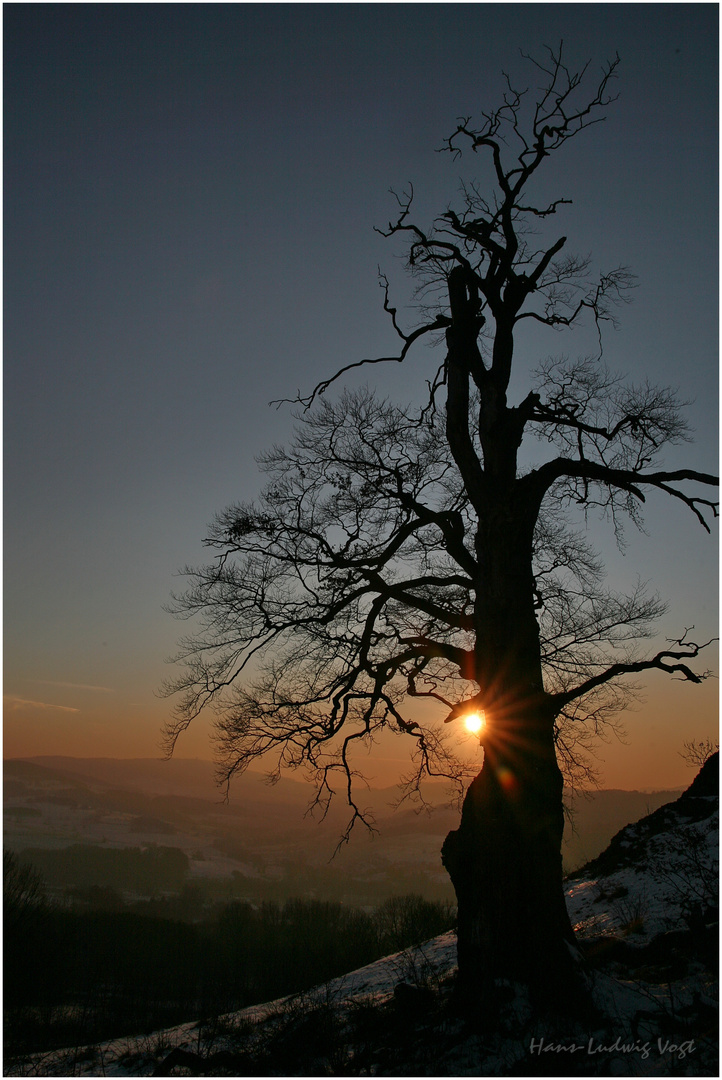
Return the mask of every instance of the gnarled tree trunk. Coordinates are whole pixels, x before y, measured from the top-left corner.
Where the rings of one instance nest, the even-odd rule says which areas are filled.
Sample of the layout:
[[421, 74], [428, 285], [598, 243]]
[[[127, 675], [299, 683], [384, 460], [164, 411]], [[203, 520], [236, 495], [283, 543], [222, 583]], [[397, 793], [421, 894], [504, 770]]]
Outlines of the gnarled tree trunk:
[[554, 715], [543, 686], [538, 623], [535, 615], [531, 552], [534, 512], [522, 482], [512, 480], [490, 499], [475, 544], [481, 575], [476, 594], [476, 677], [487, 722], [483, 732], [484, 765], [465, 795], [460, 827], [447, 836], [441, 856], [456, 891], [458, 906], [458, 993], [477, 1005], [489, 997], [496, 976], [517, 978], [561, 1006], [579, 989], [575, 976], [574, 937], [565, 906], [562, 884], [563, 780], [555, 755]]
[[483, 767], [467, 791], [459, 829], [448, 833], [441, 856], [455, 888], [458, 905], [458, 987], [460, 995], [482, 1006], [492, 992], [495, 977], [517, 978], [561, 1005], [574, 993], [574, 937], [565, 906], [562, 885], [561, 845], [563, 828], [562, 777], [555, 758], [551, 723], [543, 717], [536, 724], [527, 713], [526, 722], [507, 721], [506, 730], [487, 743]]

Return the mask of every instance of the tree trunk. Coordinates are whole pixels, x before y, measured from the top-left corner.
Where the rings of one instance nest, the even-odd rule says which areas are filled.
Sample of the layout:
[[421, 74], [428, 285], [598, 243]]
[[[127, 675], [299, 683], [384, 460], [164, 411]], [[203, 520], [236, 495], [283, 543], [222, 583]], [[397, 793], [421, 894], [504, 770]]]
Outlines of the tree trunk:
[[543, 687], [538, 624], [535, 616], [531, 548], [534, 515], [519, 497], [519, 487], [489, 507], [477, 539], [477, 553], [482, 574], [477, 592], [476, 623], [476, 679], [488, 722], [483, 735], [484, 765], [466, 793], [459, 829], [448, 834], [441, 857], [455, 887], [458, 905], [458, 987], [461, 997], [479, 1004], [492, 992], [494, 979], [500, 976], [522, 980], [547, 1003], [562, 1005], [578, 987], [573, 932], [567, 915], [562, 886], [563, 781], [554, 750], [554, 719]]
[[508, 739], [495, 739], [487, 744], [483, 767], [467, 791], [459, 829], [448, 833], [441, 856], [455, 888], [458, 905], [458, 989], [461, 997], [483, 1008], [493, 991], [494, 978], [503, 977], [521, 980], [548, 1002], [563, 1006], [578, 981], [575, 977], [574, 936], [566, 910], [562, 887], [561, 841], [563, 829], [562, 778], [555, 758], [551, 725], [548, 720], [534, 725], [509, 725]]
[[[476, 1009], [490, 1003], [495, 977], [520, 979], [548, 1001], [564, 1002], [575, 983], [574, 935], [566, 911], [562, 887], [563, 780], [555, 756], [553, 720], [544, 690], [533, 569], [533, 537], [540, 496], [518, 472], [517, 455], [523, 432], [523, 413], [507, 406], [506, 394], [513, 353], [513, 330], [518, 304], [509, 291], [495, 296], [494, 315], [496, 325], [491, 369], [484, 367], [476, 344], [480, 327], [476, 282], [461, 266], [449, 274], [449, 297], [452, 325], [448, 331], [446, 431], [449, 445], [478, 519], [475, 547], [478, 575], [475, 591], [475, 679], [480, 688], [477, 699], [486, 711], [484, 766], [467, 791], [459, 829], [448, 833], [441, 857], [455, 887], [458, 905], [458, 991]], [[484, 458], [482, 467], [470, 429], [469, 392], [471, 372], [481, 392], [477, 434]]]

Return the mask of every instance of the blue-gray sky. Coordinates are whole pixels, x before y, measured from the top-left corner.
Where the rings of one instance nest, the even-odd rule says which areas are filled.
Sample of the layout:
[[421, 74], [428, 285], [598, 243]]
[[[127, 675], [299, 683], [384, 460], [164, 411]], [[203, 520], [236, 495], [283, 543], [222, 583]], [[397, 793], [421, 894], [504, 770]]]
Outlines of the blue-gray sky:
[[[377, 265], [388, 271], [400, 290], [398, 250], [373, 231], [395, 213], [389, 190], [413, 181], [423, 222], [452, 201], [467, 165], [435, 152], [461, 115], [478, 116], [503, 93], [502, 70], [529, 79], [520, 55], [561, 41], [573, 67], [590, 60], [592, 73], [619, 51], [619, 97], [603, 123], [582, 134], [547, 171], [549, 192], [575, 200], [554, 226], [602, 269], [628, 263], [640, 279], [633, 301], [605, 343], [610, 366], [681, 387], [698, 440], [674, 457], [706, 471], [717, 462], [717, 4], [70, 5], [5, 4], [5, 630], [6, 754], [153, 755], [167, 704], [154, 697], [181, 628], [163, 612], [179, 566], [199, 559], [206, 524], [228, 501], [252, 496], [259, 483], [253, 455], [290, 433], [290, 414], [268, 408], [268, 400], [307, 388], [343, 363], [388, 351], [397, 345], [379, 299]], [[623, 584], [637, 571], [672, 602], [662, 633], [695, 624], [700, 634], [716, 632], [716, 545], [678, 505], [651, 504], [648, 536], [633, 537], [623, 560], [600, 534], [614, 573]], [[607, 782], [629, 787], [677, 782], [681, 741], [711, 733], [717, 691], [651, 681], [648, 706], [629, 719], [630, 747], [605, 751]], [[522, 341], [521, 370], [546, 354], [584, 350], [584, 337]], [[371, 371], [385, 392], [405, 398], [413, 373]], [[207, 729], [201, 723], [179, 753], [208, 756]]]

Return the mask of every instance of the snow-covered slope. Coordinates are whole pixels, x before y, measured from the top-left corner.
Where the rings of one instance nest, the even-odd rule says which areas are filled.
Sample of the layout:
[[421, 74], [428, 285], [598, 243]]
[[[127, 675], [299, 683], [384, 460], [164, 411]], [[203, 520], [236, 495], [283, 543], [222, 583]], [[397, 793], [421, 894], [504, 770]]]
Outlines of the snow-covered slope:
[[500, 1008], [494, 1019], [459, 1017], [450, 1008], [450, 980], [456, 965], [455, 934], [445, 934], [415, 949], [391, 956], [295, 997], [260, 1005], [204, 1024], [190, 1023], [152, 1035], [41, 1055], [9, 1067], [4, 1075], [125, 1076], [179, 1075], [717, 1075], [716, 923], [718, 846], [717, 759], [715, 755], [683, 797], [619, 832], [606, 851], [566, 883], [567, 904], [589, 966], [588, 980], [596, 1011], [585, 1023], [560, 1022], [534, 1014], [522, 990], [512, 985], [499, 985]]
[[576, 932], [583, 937], [601, 933], [624, 934], [637, 944], [644, 944], [665, 931], [684, 929], [695, 930], [717, 917], [713, 910], [717, 904], [719, 828], [718, 815], [718, 755], [714, 755], [702, 769], [692, 785], [680, 798], [621, 830], [602, 854], [573, 875], [567, 886], [567, 904]]

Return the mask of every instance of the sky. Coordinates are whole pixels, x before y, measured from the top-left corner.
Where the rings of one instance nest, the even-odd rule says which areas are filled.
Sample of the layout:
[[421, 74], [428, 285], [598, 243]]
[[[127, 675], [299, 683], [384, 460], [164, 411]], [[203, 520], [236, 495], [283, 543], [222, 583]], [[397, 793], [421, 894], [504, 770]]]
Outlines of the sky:
[[[522, 55], [562, 41], [569, 63], [596, 73], [619, 52], [618, 98], [605, 121], [571, 142], [544, 180], [556, 196], [574, 199], [557, 225], [572, 250], [592, 254], [599, 269], [629, 264], [640, 284], [605, 343], [606, 361], [632, 377], [680, 387], [697, 440], [666, 460], [713, 472], [717, 459], [718, 203], [717, 4], [5, 4], [4, 629], [4, 755], [159, 756], [160, 728], [171, 706], [157, 695], [182, 628], [164, 610], [182, 567], [202, 560], [207, 522], [230, 501], [252, 498], [261, 485], [254, 456], [292, 433], [291, 411], [268, 403], [306, 390], [345, 363], [395, 350], [397, 341], [382, 307], [377, 267], [389, 274], [401, 314], [408, 296], [397, 248], [375, 232], [394, 216], [396, 192], [413, 180], [420, 221], [444, 210], [474, 163], [435, 153], [461, 116], [480, 116], [503, 94], [503, 72], [529, 79]], [[660, 634], [674, 638], [692, 624], [699, 639], [717, 634], [717, 544], [681, 506], [650, 500], [646, 534], [633, 534], [623, 556], [598, 521], [589, 523], [615, 585], [646, 579], [671, 603]], [[644, 704], [627, 718], [627, 742], [600, 747], [603, 785], [639, 789], [687, 784], [691, 776], [677, 753], [686, 739], [716, 738], [717, 682], [694, 687], [650, 675]], [[520, 397], [525, 372], [548, 354], [584, 352], [582, 333], [519, 341]], [[178, 747], [180, 757], [211, 757], [210, 723], [200, 717]], [[412, 373], [372, 368], [380, 392], [406, 401]], [[380, 748], [374, 776], [387, 783], [403, 754], [391, 741]], [[416, 374], [421, 384], [439, 358], [421, 352]]]

